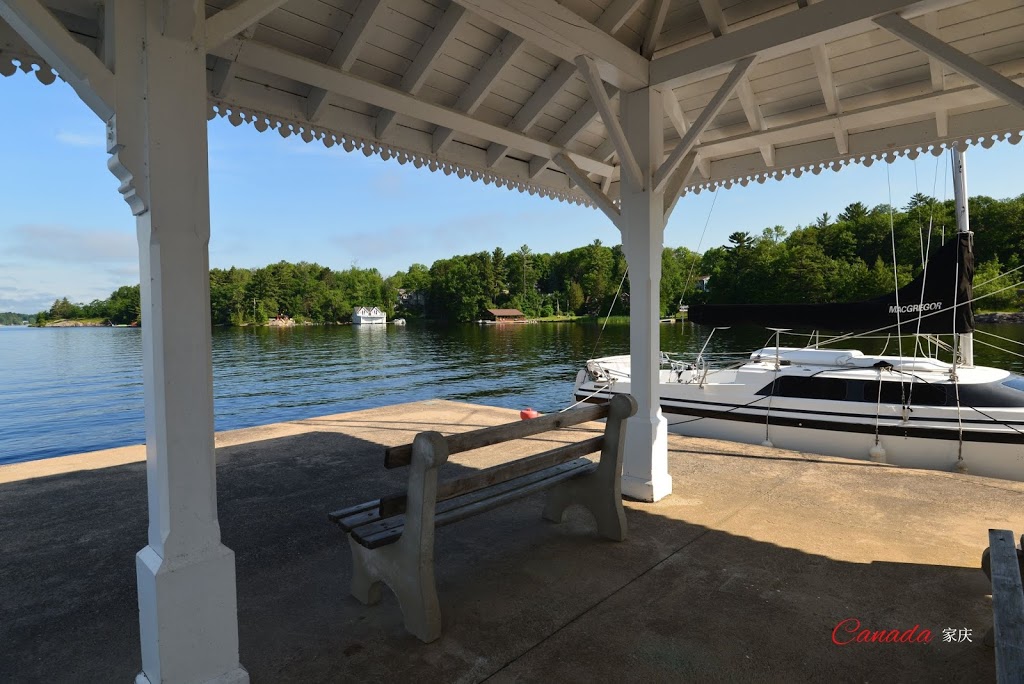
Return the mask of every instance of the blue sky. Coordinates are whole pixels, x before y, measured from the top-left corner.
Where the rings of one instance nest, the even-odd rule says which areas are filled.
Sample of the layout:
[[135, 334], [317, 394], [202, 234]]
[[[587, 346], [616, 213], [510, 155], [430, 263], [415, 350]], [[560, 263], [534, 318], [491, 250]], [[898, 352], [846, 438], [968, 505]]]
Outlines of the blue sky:
[[[564, 251], [599, 239], [606, 244], [619, 243], [618, 233], [600, 212], [386, 161], [266, 132], [218, 119], [210, 123], [211, 219], [210, 265], [252, 267], [280, 261], [314, 261], [333, 268], [376, 267], [386, 276], [419, 261], [428, 265], [438, 258], [500, 247], [510, 252], [525, 243], [535, 252]], [[137, 251], [133, 217], [118, 193], [116, 180], [107, 170], [103, 126], [63, 82], [44, 87], [32, 76], [19, 73], [0, 82], [0, 311], [36, 312], [64, 295], [77, 302], [107, 297], [117, 286], [138, 282]], [[853, 200], [872, 205], [887, 202], [890, 191], [884, 163], [872, 165], [720, 191], [702, 242], [701, 236], [714, 196], [707, 192], [682, 198], [666, 228], [665, 245], [704, 249], [725, 243], [727, 234], [740, 229], [758, 233], [766, 226], [779, 224], [789, 228], [808, 223], [825, 211], [834, 216]], [[968, 154], [970, 192], [1002, 198], [1024, 193], [1018, 170], [1024, 167], [1024, 147], [1001, 143], [988, 151], [976, 146]], [[901, 207], [914, 191], [952, 197], [952, 188], [943, 189], [947, 162], [930, 156], [889, 166], [893, 203]]]

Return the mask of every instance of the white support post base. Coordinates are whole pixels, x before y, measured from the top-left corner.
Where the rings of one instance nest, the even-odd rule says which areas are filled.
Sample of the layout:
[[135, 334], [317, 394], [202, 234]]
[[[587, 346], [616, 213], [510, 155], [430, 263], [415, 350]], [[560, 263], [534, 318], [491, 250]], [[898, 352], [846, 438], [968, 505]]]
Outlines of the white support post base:
[[151, 684], [192, 681], [195, 673], [221, 673], [199, 681], [215, 684], [249, 684], [249, 674], [236, 662], [225, 671], [222, 654], [238, 652], [236, 616], [235, 569], [234, 552], [221, 545], [191, 563], [175, 565], [166, 562], [148, 545], [137, 554], [136, 561], [144, 671], [137, 675], [135, 684]]
[[668, 472], [667, 453], [667, 422], [659, 408], [655, 409], [654, 416], [638, 414], [627, 421], [622, 490], [623, 495], [640, 501], [654, 502], [666, 497], [672, 493], [672, 479]]
[[621, 179], [621, 232], [630, 275], [630, 313], [631, 391], [638, 404], [638, 412], [627, 421], [624, 454], [622, 494], [631, 498], [651, 502], [659, 500], [672, 493], [672, 481], [668, 471], [667, 448], [667, 423], [660, 409], [659, 373], [660, 363], [660, 286], [664, 225], [664, 194], [653, 190], [654, 171], [664, 157], [662, 127], [663, 109], [661, 92], [647, 88], [622, 96], [621, 105], [624, 133], [643, 174], [643, 186], [639, 187], [627, 174]]
[[115, 4], [113, 17], [117, 85], [115, 115], [108, 123], [109, 167], [122, 182], [121, 190], [136, 216], [140, 261], [149, 528], [148, 545], [136, 555], [142, 671], [135, 680], [140, 684], [248, 683], [249, 677], [239, 662], [234, 552], [221, 545], [216, 499], [208, 245], [210, 235], [205, 26], [205, 5], [197, 1], [142, 0]]

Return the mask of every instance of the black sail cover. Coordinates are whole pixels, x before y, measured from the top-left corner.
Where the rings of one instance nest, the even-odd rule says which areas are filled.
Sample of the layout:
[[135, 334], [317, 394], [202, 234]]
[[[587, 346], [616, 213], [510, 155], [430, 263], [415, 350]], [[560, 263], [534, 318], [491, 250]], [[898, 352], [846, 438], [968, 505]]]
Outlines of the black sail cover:
[[955, 237], [931, 255], [926, 271], [898, 291], [874, 299], [858, 302], [830, 304], [786, 304], [690, 305], [688, 312], [689, 319], [697, 323], [719, 326], [751, 324], [775, 328], [822, 330], [850, 333], [888, 329], [884, 332], [895, 332], [898, 322], [903, 334], [923, 333], [944, 334], [967, 332], [974, 330], [974, 317], [970, 303], [973, 297], [974, 262], [971, 233], [957, 233]]

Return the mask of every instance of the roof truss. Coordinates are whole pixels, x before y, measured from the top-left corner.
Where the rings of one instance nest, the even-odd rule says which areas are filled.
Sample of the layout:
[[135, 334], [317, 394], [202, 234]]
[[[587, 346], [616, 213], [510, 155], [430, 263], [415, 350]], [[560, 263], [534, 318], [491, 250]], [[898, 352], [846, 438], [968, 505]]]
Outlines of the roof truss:
[[206, 34], [207, 42], [210, 47], [217, 47], [256, 23], [275, 10], [285, 4], [289, 0], [238, 0], [228, 8], [221, 10], [206, 20]]
[[874, 19], [876, 23], [903, 40], [971, 80], [997, 97], [1016, 107], [1024, 108], [1024, 88], [1003, 75], [963, 53], [929, 33], [896, 14], [890, 14]]
[[572, 62], [581, 54], [588, 54], [594, 59], [603, 80], [621, 89], [635, 89], [648, 85], [650, 61], [638, 54], [603, 30], [587, 21], [554, 0], [454, 0], [459, 4], [497, 25], [526, 39], [561, 59]]
[[[346, 72], [350, 70], [358, 57], [360, 49], [365, 45], [371, 28], [376, 23], [386, 6], [383, 0], [362, 0], [345, 30], [339, 39], [326, 63], [327, 65]], [[310, 121], [319, 120], [329, 103], [328, 92], [321, 88], [313, 88], [308, 96], [307, 113]]]
[[656, 55], [650, 65], [650, 86], [674, 87], [726, 72], [739, 59], [754, 55], [765, 61], [803, 50], [815, 45], [830, 42], [862, 32], [871, 26], [871, 20], [881, 15], [903, 10], [906, 17], [919, 16], [940, 7], [947, 7], [965, 3], [971, 0], [927, 0], [915, 2], [910, 0], [822, 0], [817, 3], [755, 23], [712, 40], [662, 56]]
[[[400, 89], [411, 95], [416, 95], [424, 85], [432, 67], [442, 53], [445, 45], [466, 19], [466, 13], [462, 6], [452, 3], [445, 12], [431, 34], [402, 78]], [[394, 110], [384, 109], [378, 114], [375, 127], [377, 137], [382, 139], [387, 137], [395, 121], [397, 114]]]
[[[499, 47], [488, 59], [456, 103], [455, 108], [472, 116], [482, 104], [505, 70], [520, 52], [525, 44], [524, 38], [508, 32]], [[439, 153], [452, 139], [455, 133], [451, 128], [439, 127], [434, 131], [432, 147], [434, 153]]]

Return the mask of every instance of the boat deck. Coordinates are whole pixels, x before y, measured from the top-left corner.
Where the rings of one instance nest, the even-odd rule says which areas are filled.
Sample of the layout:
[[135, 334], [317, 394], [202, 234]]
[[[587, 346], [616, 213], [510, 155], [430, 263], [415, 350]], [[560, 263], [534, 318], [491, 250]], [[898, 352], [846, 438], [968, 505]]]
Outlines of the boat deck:
[[[419, 430], [461, 431], [517, 419], [516, 411], [441, 401], [428, 401], [218, 434], [219, 508], [224, 544], [236, 551], [241, 657], [254, 682], [403, 681], [760, 681], [991, 681], [994, 677], [993, 652], [980, 642], [992, 620], [987, 581], [977, 566], [991, 526], [1024, 532], [1024, 483], [924, 471], [669, 435], [675, 495], [655, 504], [627, 502], [630, 537], [624, 544], [597, 540], [586, 513], [573, 510], [563, 526], [540, 520], [541, 498], [535, 497], [439, 530], [436, 553], [444, 632], [439, 642], [425, 646], [404, 632], [397, 604], [388, 592], [379, 606], [364, 607], [349, 596], [350, 556], [341, 534], [326, 518], [327, 511], [401, 487], [403, 473], [383, 471], [381, 446], [405, 443]], [[131, 681], [140, 664], [133, 554], [146, 543], [144, 449], [128, 448], [0, 468], [0, 681]], [[858, 618], [866, 629], [931, 630], [931, 643], [834, 645], [833, 628], [845, 618]], [[514, 449], [460, 454], [452, 460], [467, 469], [551, 447], [551, 437], [540, 436]], [[972, 641], [943, 642], [945, 628], [972, 630]], [[562, 437], [576, 440], [592, 434], [593, 425]]]

